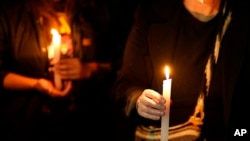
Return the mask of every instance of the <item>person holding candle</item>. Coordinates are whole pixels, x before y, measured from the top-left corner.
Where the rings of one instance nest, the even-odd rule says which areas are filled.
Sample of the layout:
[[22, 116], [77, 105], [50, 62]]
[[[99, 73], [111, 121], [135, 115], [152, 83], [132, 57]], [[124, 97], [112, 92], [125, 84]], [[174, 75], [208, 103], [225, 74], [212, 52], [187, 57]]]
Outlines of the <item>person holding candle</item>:
[[[84, 85], [89, 86], [95, 82], [92, 78], [93, 74], [98, 70], [96, 62], [86, 63], [82, 65], [82, 60], [79, 59], [81, 55], [92, 61], [94, 54], [93, 48], [86, 43], [88, 47], [88, 51], [83, 52], [87, 54], [80, 54], [82, 45], [78, 48], [74, 46], [74, 50], [69, 50], [64, 53], [60, 50], [54, 50], [53, 48], [58, 47], [62, 48], [64, 41], [70, 41], [66, 44], [66, 48], [71, 47], [71, 38], [69, 35], [68, 28], [63, 27], [63, 23], [60, 19], [63, 17], [66, 23], [68, 19], [61, 15], [65, 15], [59, 4], [64, 1], [50, 0], [19, 0], [9, 2], [1, 6], [0, 25], [0, 30], [1, 34], [0, 39], [1, 46], [0, 47], [0, 84], [1, 106], [0, 110], [1, 114], [0, 120], [1, 136], [1, 140], [51, 140], [55, 139], [60, 140], [75, 140], [79, 138], [78, 129], [82, 124], [79, 122], [80, 114], [78, 114], [78, 107], [76, 94], [83, 92], [78, 90]], [[60, 72], [60, 76], [58, 80], [62, 82], [64, 88], [58, 90], [54, 82], [53, 73], [57, 72], [54, 68], [58, 67], [64, 68], [65, 64], [69, 64], [66, 75]], [[55, 42], [53, 42], [53, 35], [51, 35], [51, 29], [56, 30]], [[50, 53], [50, 46], [53, 51], [61, 51], [54, 61], [56, 53]], [[89, 30], [89, 27], [85, 25], [77, 25], [77, 28], [83, 28]], [[91, 115], [88, 122], [92, 121], [93, 115], [89, 109], [87, 113]], [[84, 83], [77, 81], [81, 79], [90, 80]], [[77, 43], [81, 43], [82, 39], [74, 38]], [[109, 64], [100, 68], [110, 68]], [[89, 130], [85, 135], [89, 135], [93, 131]], [[83, 66], [85, 71], [81, 71]], [[87, 34], [90, 32], [83, 32]]]
[[[36, 140], [51, 139], [55, 138], [60, 140], [69, 137], [73, 140], [77, 118], [75, 118], [75, 112], [74, 103], [69, 102], [69, 97], [71, 97], [73, 88], [73, 82], [68, 80], [64, 80], [64, 89], [57, 89], [51, 76], [51, 72], [49, 71], [50, 63], [47, 47], [51, 44], [51, 39], [52, 35], [50, 33], [51, 28], [54, 28], [60, 31], [61, 24], [54, 6], [55, 6], [55, 1], [43, 0], [16, 0], [9, 2], [3, 4], [1, 0], [0, 25], [0, 95], [1, 105], [0, 109], [1, 115], [0, 120], [1, 136], [1, 140]], [[53, 101], [52, 105], [56, 108], [51, 111], [51, 107], [47, 105], [52, 101]]]
[[[248, 13], [247, 2], [243, 3], [229, 0], [154, 0], [150, 1], [141, 1], [136, 13], [135, 22], [128, 39], [124, 54], [124, 60], [114, 87], [114, 92], [116, 96], [117, 106], [119, 106], [131, 125], [132, 135], [131, 140], [136, 141], [161, 141], [161, 121], [165, 114], [169, 114], [169, 127], [167, 124], [168, 135], [167, 140], [174, 141], [180, 140], [191, 141], [197, 140], [226, 141], [233, 137], [233, 128], [247, 128], [243, 123], [247, 122], [249, 117], [245, 113], [237, 112], [236, 107], [245, 107], [247, 102], [238, 103], [240, 100], [245, 101], [245, 94], [250, 85], [245, 83], [249, 78], [249, 40], [247, 35], [249, 32], [249, 21], [244, 20], [244, 13]], [[163, 97], [163, 82], [166, 78], [163, 70], [166, 65], [170, 66], [171, 90], [171, 101]], [[170, 110], [165, 110], [169, 108], [165, 105], [170, 105]], [[232, 96], [238, 99], [232, 100]]]
[[[76, 0], [77, 1], [69, 0], [15, 0], [1, 6], [0, 21], [0, 44], [0, 82], [1, 107], [0, 128], [2, 129], [1, 138], [12, 140], [59, 140], [64, 139], [76, 140], [84, 138], [97, 130], [106, 134], [103, 136], [96, 136], [91, 140], [99, 140], [104, 139], [113, 140], [114, 134], [114, 130], [112, 130], [113, 114], [109, 107], [110, 101], [109, 97], [110, 87], [113, 82], [118, 65], [115, 61], [119, 61], [119, 57], [115, 52], [117, 47], [124, 39], [122, 34], [126, 32], [126, 25], [118, 32], [115, 18], [120, 18], [117, 13], [113, 14], [109, 8], [115, 8], [108, 1]], [[63, 89], [57, 88], [53, 80], [62, 80]], [[59, 51], [54, 48], [60, 46], [61, 50], [61, 54], [55, 57], [55, 53]], [[96, 111], [96, 107], [102, 107], [103, 115]], [[63, 26], [65, 22], [70, 26], [70, 32]], [[66, 48], [73, 48], [65, 53], [64, 46], [66, 43]], [[56, 34], [54, 42], [51, 30]], [[86, 132], [77, 129], [84, 127]], [[53, 73], [60, 76], [55, 79]], [[110, 130], [105, 130], [107, 126]], [[97, 106], [92, 107], [93, 103]]]

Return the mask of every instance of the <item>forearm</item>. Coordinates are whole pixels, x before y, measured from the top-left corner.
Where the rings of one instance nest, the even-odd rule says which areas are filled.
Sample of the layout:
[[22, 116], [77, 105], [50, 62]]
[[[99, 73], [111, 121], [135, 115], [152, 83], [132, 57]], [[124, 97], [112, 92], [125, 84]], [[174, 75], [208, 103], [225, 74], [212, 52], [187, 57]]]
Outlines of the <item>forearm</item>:
[[3, 82], [3, 86], [5, 89], [14, 90], [27, 90], [34, 89], [37, 83], [38, 79], [28, 77], [13, 73], [8, 73], [4, 78]]

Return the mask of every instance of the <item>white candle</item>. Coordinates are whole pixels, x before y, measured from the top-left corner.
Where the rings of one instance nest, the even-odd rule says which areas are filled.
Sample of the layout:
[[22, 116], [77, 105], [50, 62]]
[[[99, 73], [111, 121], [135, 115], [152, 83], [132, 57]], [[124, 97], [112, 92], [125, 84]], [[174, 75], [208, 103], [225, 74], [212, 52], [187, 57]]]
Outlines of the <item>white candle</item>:
[[170, 106], [171, 87], [172, 80], [169, 77], [170, 72], [169, 67], [166, 66], [165, 69], [166, 80], [163, 80], [163, 96], [166, 100], [166, 102], [165, 107], [166, 107], [165, 111], [165, 115], [163, 117], [162, 115], [161, 122], [161, 141], [168, 141], [169, 122]]
[[[51, 29], [52, 39], [51, 45], [49, 51], [50, 51], [49, 54], [49, 58], [53, 58], [53, 63], [58, 62], [60, 60], [61, 48], [60, 50], [61, 40], [61, 36], [56, 29]], [[55, 86], [57, 89], [61, 89], [62, 87], [62, 83], [61, 78], [59, 74], [55, 72], [54, 75], [54, 82]]]

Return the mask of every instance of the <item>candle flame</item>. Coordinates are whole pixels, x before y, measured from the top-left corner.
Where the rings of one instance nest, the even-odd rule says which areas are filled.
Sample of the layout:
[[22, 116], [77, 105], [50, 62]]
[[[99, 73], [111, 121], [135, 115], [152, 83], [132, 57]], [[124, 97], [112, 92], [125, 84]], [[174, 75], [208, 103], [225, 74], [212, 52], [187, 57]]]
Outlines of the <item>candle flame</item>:
[[52, 28], [50, 32], [51, 32], [52, 36], [52, 40], [50, 45], [48, 47], [48, 57], [49, 59], [53, 59], [55, 56], [55, 52], [56, 54], [55, 50], [59, 50], [57, 49], [60, 48], [61, 40], [61, 36], [57, 30], [53, 28]]
[[165, 70], [165, 73], [166, 79], [169, 79], [170, 71], [170, 69], [167, 65], [164, 70]]
[[58, 19], [61, 25], [59, 29], [59, 31], [60, 33], [69, 34], [71, 33], [71, 30], [69, 25], [66, 19], [67, 19], [67, 16], [65, 14], [61, 13], [57, 16], [59, 16]]
[[52, 28], [51, 30], [52, 38], [52, 44], [58, 46], [60, 45], [61, 41], [61, 37], [59, 33], [56, 29]]

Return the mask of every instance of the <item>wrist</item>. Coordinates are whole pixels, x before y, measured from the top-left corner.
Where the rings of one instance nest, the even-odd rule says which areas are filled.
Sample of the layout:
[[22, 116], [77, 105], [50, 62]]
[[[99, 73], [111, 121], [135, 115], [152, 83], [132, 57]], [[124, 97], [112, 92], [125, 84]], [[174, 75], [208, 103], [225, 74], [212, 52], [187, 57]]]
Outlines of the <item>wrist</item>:
[[30, 83], [30, 85], [31, 89], [36, 90], [37, 90], [38, 84], [39, 86], [39, 80], [41, 79], [32, 79]]

